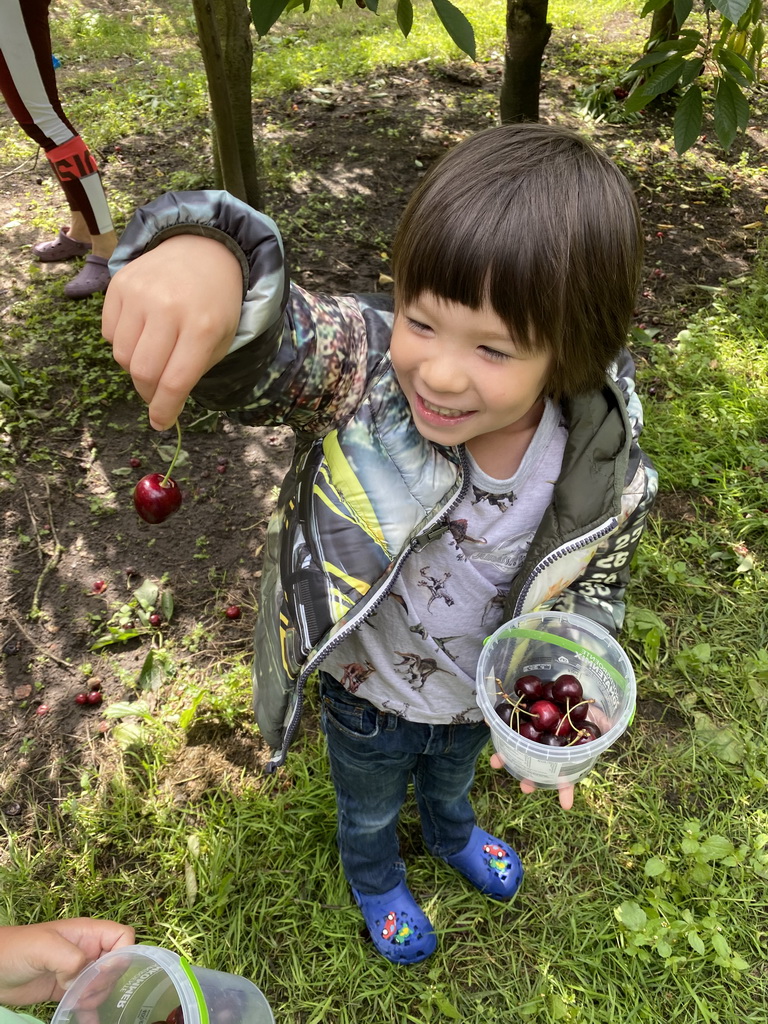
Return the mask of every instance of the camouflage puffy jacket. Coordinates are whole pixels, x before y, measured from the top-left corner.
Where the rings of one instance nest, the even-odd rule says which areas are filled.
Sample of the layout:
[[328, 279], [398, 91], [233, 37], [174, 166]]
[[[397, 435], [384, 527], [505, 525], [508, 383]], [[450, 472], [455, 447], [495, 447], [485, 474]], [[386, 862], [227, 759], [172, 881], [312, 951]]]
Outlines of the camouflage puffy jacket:
[[[111, 262], [113, 270], [175, 233], [195, 232], [219, 239], [235, 253], [243, 267], [244, 299], [240, 328], [229, 354], [200, 381], [193, 394], [205, 407], [223, 410], [245, 425], [290, 424], [296, 435], [295, 453], [267, 533], [254, 661], [255, 713], [263, 735], [275, 749], [271, 769], [282, 764], [300, 721], [305, 681], [327, 654], [383, 600], [409, 555], [448, 528], [449, 512], [460, 501], [469, 482], [463, 448], [443, 448], [425, 440], [416, 429], [387, 354], [393, 316], [389, 296], [313, 296], [288, 281], [280, 236], [272, 221], [223, 192], [170, 193], [136, 213]], [[628, 354], [600, 390], [564, 402], [569, 438], [552, 500], [506, 599], [506, 619], [545, 606], [584, 614], [616, 634], [622, 624], [629, 565], [656, 492], [656, 473], [636, 442], [643, 422]]]

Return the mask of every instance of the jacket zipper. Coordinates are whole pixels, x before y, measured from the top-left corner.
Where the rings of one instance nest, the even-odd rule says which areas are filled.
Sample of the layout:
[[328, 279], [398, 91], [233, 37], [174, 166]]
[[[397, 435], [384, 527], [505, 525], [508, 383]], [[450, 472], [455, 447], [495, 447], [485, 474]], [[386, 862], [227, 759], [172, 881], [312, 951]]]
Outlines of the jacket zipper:
[[569, 542], [552, 551], [536, 565], [529, 575], [515, 602], [513, 618], [520, 615], [524, 606], [526, 598], [536, 579], [555, 562], [573, 552], [589, 546], [614, 532], [618, 525], [617, 517], [612, 517], [606, 523], [574, 541]]
[[459, 449], [461, 470], [463, 477], [459, 491], [420, 534], [415, 537], [397, 559], [386, 584], [373, 600], [363, 608], [361, 612], [347, 623], [344, 628], [316, 653], [312, 661], [304, 666], [297, 680], [298, 699], [279, 754], [267, 762], [264, 771], [271, 775], [283, 764], [301, 718], [304, 700], [304, 685], [308, 677], [333, 650], [372, 613], [377, 609], [387, 596], [398, 579], [405, 561], [413, 552], [418, 551], [447, 531], [450, 527], [445, 521], [450, 512], [460, 504], [469, 488], [470, 476], [469, 467], [463, 447]]

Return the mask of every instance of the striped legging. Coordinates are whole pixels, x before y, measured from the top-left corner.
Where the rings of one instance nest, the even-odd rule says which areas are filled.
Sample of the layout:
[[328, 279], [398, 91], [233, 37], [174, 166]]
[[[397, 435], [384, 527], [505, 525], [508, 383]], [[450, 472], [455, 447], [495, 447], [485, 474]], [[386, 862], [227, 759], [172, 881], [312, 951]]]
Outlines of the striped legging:
[[23, 130], [43, 148], [60, 183], [71, 210], [81, 213], [91, 235], [101, 235], [113, 229], [112, 219], [96, 163], [87, 147], [63, 112], [56, 87], [48, 14], [50, 0], [0, 0], [0, 90], [13, 116]]

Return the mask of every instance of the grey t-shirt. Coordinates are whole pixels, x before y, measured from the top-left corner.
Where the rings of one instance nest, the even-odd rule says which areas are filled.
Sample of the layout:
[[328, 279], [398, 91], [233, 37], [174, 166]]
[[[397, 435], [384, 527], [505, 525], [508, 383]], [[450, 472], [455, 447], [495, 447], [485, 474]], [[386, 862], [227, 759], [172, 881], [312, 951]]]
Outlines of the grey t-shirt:
[[469, 456], [471, 481], [468, 493], [451, 515], [449, 531], [407, 559], [399, 578], [378, 610], [328, 656], [322, 667], [349, 691], [408, 720], [431, 724], [446, 724], [481, 720], [482, 716], [475, 699], [475, 674], [483, 640], [501, 624], [504, 598], [519, 569], [551, 498], [554, 484], [560, 472], [567, 435], [560, 408], [547, 401], [542, 418], [516, 473], [506, 481], [490, 478]]

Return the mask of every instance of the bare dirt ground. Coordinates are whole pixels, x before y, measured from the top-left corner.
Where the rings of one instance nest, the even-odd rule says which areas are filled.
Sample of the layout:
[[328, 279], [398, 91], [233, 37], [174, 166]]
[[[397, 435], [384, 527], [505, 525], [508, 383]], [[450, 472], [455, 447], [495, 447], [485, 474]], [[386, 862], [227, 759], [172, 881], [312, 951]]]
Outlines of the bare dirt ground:
[[[153, 633], [94, 652], [91, 645], [144, 580], [166, 580], [175, 600], [172, 621], [161, 626], [166, 640], [178, 643], [194, 634], [203, 637], [189, 655], [191, 665], [219, 667], [248, 649], [258, 595], [259, 556], [267, 520], [292, 447], [285, 430], [248, 430], [222, 420], [211, 433], [191, 428], [199, 412], [185, 412], [184, 446], [190, 461], [176, 475], [186, 496], [180, 513], [153, 528], [138, 520], [131, 505], [131, 488], [142, 473], [159, 469], [154, 438], [126, 384], [126, 399], [111, 406], [97, 424], [75, 416], [71, 428], [47, 438], [46, 423], [64, 424], [73, 398], [66, 390], [36, 414], [40, 429], [5, 437], [15, 459], [14, 478], [0, 481], [0, 769], [0, 810], [19, 821], [30, 801], [55, 799], [76, 783], [78, 765], [97, 764], [107, 751], [112, 725], [101, 716], [104, 705], [131, 697]], [[494, 121], [502, 64], [403, 67], [385, 79], [295, 94], [253, 112], [257, 132], [267, 112], [291, 168], [304, 171], [293, 187], [269, 195], [268, 210], [286, 229], [289, 254], [299, 282], [312, 290], [349, 291], [388, 290], [386, 245], [406, 197], [428, 166], [459, 138]], [[620, 163], [635, 185], [646, 226], [646, 272], [634, 324], [656, 328], [670, 342], [707, 295], [701, 288], [749, 272], [768, 199], [767, 177], [753, 172], [765, 162], [765, 124], [759, 115], [725, 160], [705, 141], [696, 162], [677, 162], [658, 141], [658, 118], [652, 114], [635, 126], [602, 124], [589, 129]], [[0, 166], [0, 224], [5, 225], [0, 265], [0, 305], [4, 334], [17, 338], [28, 309], [20, 299], [48, 287], [54, 307], [68, 302], [49, 280], [65, 281], [73, 271], [67, 264], [33, 269], [28, 247], [39, 239], [25, 214], [50, 179], [44, 159], [15, 168]], [[189, 167], [189, 142], [165, 125], [122, 139], [99, 154], [108, 190], [134, 195], [138, 204], [157, 196], [171, 173]], [[211, 776], [228, 765], [255, 766], [263, 756], [258, 735], [224, 727], [189, 737], [200, 749], [185, 756]], [[541, 119], [581, 126], [574, 109], [572, 80], [546, 76]], [[46, 365], [56, 347], [76, 342], [51, 336], [48, 351], [11, 340], [5, 350], [23, 365]], [[72, 699], [84, 687], [85, 667], [102, 680], [103, 707], [78, 707]], [[657, 514], [677, 518], [681, 506], [663, 496]], [[242, 607], [241, 619], [227, 620], [223, 609], [234, 602]], [[664, 382], [659, 380], [647, 402], [664, 401]], [[0, 125], [12, 125], [6, 111], [0, 111]]]

